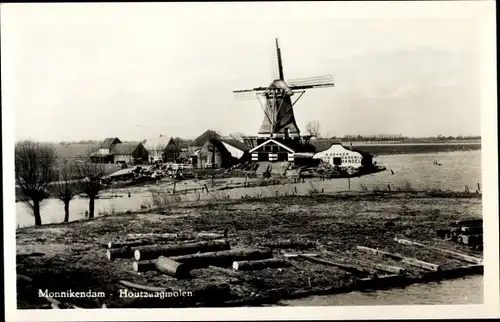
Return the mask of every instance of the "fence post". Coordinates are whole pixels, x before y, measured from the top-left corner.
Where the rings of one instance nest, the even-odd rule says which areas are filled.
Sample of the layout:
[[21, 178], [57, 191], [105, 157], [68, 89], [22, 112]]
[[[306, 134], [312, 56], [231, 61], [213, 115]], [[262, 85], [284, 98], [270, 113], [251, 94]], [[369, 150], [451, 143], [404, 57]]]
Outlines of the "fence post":
[[389, 185], [388, 183], [388, 187], [389, 193], [391, 190], [390, 183]]
[[478, 191], [481, 191], [480, 184], [481, 183], [477, 183]]
[[351, 188], [350, 177], [348, 177], [348, 190], [352, 189]]

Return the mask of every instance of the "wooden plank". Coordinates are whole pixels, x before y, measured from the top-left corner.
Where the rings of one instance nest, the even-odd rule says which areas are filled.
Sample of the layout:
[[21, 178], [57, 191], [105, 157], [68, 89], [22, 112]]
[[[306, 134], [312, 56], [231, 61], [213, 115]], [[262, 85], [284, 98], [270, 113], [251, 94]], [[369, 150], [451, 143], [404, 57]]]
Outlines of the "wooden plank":
[[395, 237], [395, 241], [402, 244], [419, 246], [425, 248], [434, 250], [442, 253], [448, 256], [453, 258], [462, 260], [470, 263], [477, 264], [481, 264], [483, 260], [479, 258], [461, 253], [440, 248], [423, 244], [418, 242], [404, 239], [396, 238]]
[[357, 246], [357, 249], [363, 251], [368, 252], [385, 257], [386, 257], [401, 261], [406, 264], [425, 269], [433, 271], [440, 271], [441, 269], [440, 265], [419, 260], [414, 258], [406, 257], [401, 255], [395, 254], [367, 247], [361, 246]]
[[304, 258], [310, 261], [319, 263], [323, 264], [337, 267], [345, 271], [355, 275], [357, 276], [361, 276], [372, 275], [370, 272], [351, 266], [331, 261], [316, 257], [305, 256], [301, 256], [299, 257]]

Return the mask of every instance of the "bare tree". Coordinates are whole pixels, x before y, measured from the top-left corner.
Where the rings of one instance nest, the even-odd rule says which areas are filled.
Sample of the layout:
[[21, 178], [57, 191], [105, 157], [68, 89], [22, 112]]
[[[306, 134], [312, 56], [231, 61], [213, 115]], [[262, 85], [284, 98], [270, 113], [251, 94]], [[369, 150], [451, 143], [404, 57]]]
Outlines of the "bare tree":
[[74, 165], [70, 164], [66, 165], [62, 166], [58, 174], [58, 182], [54, 183], [51, 190], [57, 198], [63, 201], [65, 213], [64, 222], [69, 222], [69, 205], [74, 196], [78, 194], [79, 184], [77, 180], [73, 180], [76, 173], [76, 169]]
[[245, 137], [245, 134], [241, 132], [235, 132], [230, 134], [230, 137], [241, 142], [243, 142], [243, 137]]
[[320, 137], [320, 123], [316, 120], [315, 120], [307, 123], [306, 128], [306, 130], [310, 135], [315, 137], [318, 138]]
[[54, 180], [55, 176], [54, 168], [56, 161], [56, 156], [55, 152], [51, 147], [30, 141], [24, 141], [16, 144], [15, 149], [15, 175], [16, 183], [20, 188], [21, 194], [24, 196], [23, 201], [31, 207], [35, 220], [35, 225], [42, 225], [40, 212], [40, 208], [42, 201], [49, 197], [49, 183]]
[[95, 199], [101, 189], [101, 178], [104, 174], [104, 168], [103, 164], [93, 163], [88, 161], [79, 163], [75, 166], [75, 172], [80, 179], [78, 182], [79, 190], [89, 197], [89, 218], [94, 218], [94, 209]]

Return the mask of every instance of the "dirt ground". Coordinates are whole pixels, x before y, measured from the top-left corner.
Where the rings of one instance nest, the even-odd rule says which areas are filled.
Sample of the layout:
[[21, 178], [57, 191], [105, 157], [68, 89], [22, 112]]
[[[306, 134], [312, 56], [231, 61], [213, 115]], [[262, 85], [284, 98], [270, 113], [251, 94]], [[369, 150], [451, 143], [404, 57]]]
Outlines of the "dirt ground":
[[[71, 303], [86, 308], [96, 308], [105, 303], [109, 307], [162, 307], [225, 306], [234, 304], [249, 305], [253, 300], [276, 294], [275, 299], [311, 290], [318, 291], [352, 285], [361, 277], [335, 267], [314, 263], [302, 258], [289, 259], [293, 266], [281, 269], [267, 269], [244, 273], [245, 278], [237, 279], [206, 269], [195, 269], [189, 279], [175, 279], [154, 271], [138, 274], [132, 271], [132, 259], [107, 260], [105, 244], [130, 233], [220, 232], [228, 228], [232, 248], [257, 249], [268, 243], [283, 240], [297, 240], [315, 243], [308, 249], [273, 249], [274, 256], [279, 257], [286, 253], [317, 253], [321, 250], [328, 250], [338, 255], [330, 258], [339, 261], [360, 260], [403, 267], [411, 277], [423, 274], [423, 270], [398, 262], [357, 251], [356, 246], [377, 248], [441, 265], [444, 269], [468, 265], [462, 261], [445, 257], [441, 253], [395, 243], [394, 237], [406, 238], [481, 257], [483, 253], [437, 238], [436, 229], [447, 227], [450, 222], [468, 218], [481, 218], [481, 199], [477, 197], [464, 198], [446, 197], [427, 198], [409, 193], [351, 194], [296, 196], [273, 198], [185, 203], [155, 212], [121, 214], [67, 223], [17, 229], [17, 272], [33, 279], [31, 286], [18, 280], [18, 308], [46, 308], [47, 301], [36, 294], [37, 289], [47, 289], [52, 292], [65, 290], [105, 292], [106, 296], [98, 299], [80, 298], [71, 299]], [[193, 291], [195, 296], [164, 299], [136, 299], [119, 297], [120, 279], [145, 285]], [[197, 291], [208, 285], [218, 285], [212, 292]]]

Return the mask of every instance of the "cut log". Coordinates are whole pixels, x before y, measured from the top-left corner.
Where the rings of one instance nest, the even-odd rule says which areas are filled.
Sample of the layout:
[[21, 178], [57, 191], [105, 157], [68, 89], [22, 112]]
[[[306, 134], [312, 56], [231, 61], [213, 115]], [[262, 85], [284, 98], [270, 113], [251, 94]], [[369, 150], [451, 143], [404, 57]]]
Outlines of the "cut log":
[[480, 235], [460, 235], [461, 239], [463, 244], [471, 246], [482, 245], [483, 243], [483, 236], [482, 234]]
[[441, 271], [441, 266], [437, 264], [427, 262], [416, 259], [415, 258], [403, 257], [402, 260], [403, 263], [424, 269], [432, 271]]
[[384, 264], [375, 263], [371, 262], [358, 260], [353, 258], [349, 258], [341, 257], [334, 253], [329, 251], [324, 251], [324, 254], [330, 256], [340, 259], [347, 262], [353, 262], [358, 265], [362, 267], [368, 267], [375, 270], [382, 271], [388, 273], [401, 275], [405, 275], [406, 274], [406, 270], [405, 269], [401, 267]]
[[168, 288], [156, 287], [155, 287], [144, 285], [134, 283], [123, 280], [120, 280], [120, 284], [130, 288], [135, 289], [147, 291], [156, 292], [166, 292], [170, 290]]
[[232, 266], [235, 271], [246, 271], [259, 270], [267, 268], [272, 268], [287, 267], [291, 265], [286, 260], [274, 258], [269, 259], [258, 260], [252, 261], [235, 261]]
[[209, 266], [208, 268], [213, 271], [223, 273], [231, 277], [236, 278], [241, 278], [242, 276], [241, 274], [232, 270], [226, 269], [221, 267], [213, 266]]
[[134, 254], [134, 258], [139, 261], [140, 260], [145, 260], [159, 257], [160, 256], [175, 256], [191, 254], [201, 252], [201, 253], [208, 252], [226, 250], [230, 250], [230, 245], [224, 240], [216, 240], [208, 242], [190, 243], [185, 244], [163, 245], [140, 246], [135, 249]]
[[367, 265], [373, 267], [373, 268], [381, 271], [399, 275], [405, 275], [407, 270], [401, 267], [384, 264], [367, 262], [363, 262]]
[[404, 256], [383, 251], [362, 246], [357, 246], [357, 249], [363, 251], [368, 252], [385, 257], [401, 261], [406, 264], [425, 269], [433, 271], [439, 271], [442, 269], [439, 265], [422, 261], [414, 258], [404, 257]]
[[452, 251], [439, 248], [427, 245], [417, 242], [409, 240], [403, 239], [395, 238], [395, 241], [402, 244], [419, 246], [425, 248], [434, 250], [442, 253], [452, 258], [460, 259], [461, 260], [475, 264], [481, 264], [483, 260], [482, 259], [477, 257], [471, 256], [457, 252]]
[[483, 227], [481, 226], [474, 227], [470, 226], [463, 226], [462, 225], [461, 230], [462, 235], [474, 235], [483, 234]]
[[272, 254], [271, 250], [225, 250], [227, 251], [211, 252], [194, 254], [172, 257], [172, 260], [185, 263], [192, 268], [199, 268], [211, 266], [230, 266], [234, 261], [251, 260], [257, 260], [271, 258]]
[[178, 278], [180, 277], [184, 277], [188, 276], [189, 270], [185, 264], [177, 262], [165, 257], [161, 256], [156, 260], [156, 261], [155, 265], [157, 270], [170, 276]]
[[107, 252], [107, 257], [109, 261], [113, 260], [117, 258], [132, 258], [134, 254], [133, 249], [129, 247], [122, 247], [124, 248], [108, 249]]
[[227, 234], [221, 233], [205, 232], [201, 232], [196, 235], [196, 238], [201, 239], [219, 239], [226, 238], [227, 236]]
[[263, 244], [264, 247], [272, 248], [291, 249], [289, 248], [305, 249], [314, 247], [317, 245], [313, 242], [311, 242], [292, 240], [282, 240], [284, 241], [280, 241]]
[[179, 238], [179, 235], [175, 233], [140, 233], [136, 234], [127, 234], [128, 239], [141, 238], [152, 238], [165, 239], [174, 240]]
[[372, 275], [371, 272], [358, 268], [348, 265], [316, 257], [305, 256], [301, 256], [299, 257], [304, 258], [310, 261], [332, 266], [339, 268], [356, 276], [361, 276]]
[[156, 270], [156, 260], [152, 260], [150, 261], [134, 261], [133, 264], [133, 270], [136, 272], [143, 272], [147, 271]]
[[312, 253], [307, 253], [303, 254], [284, 254], [282, 255], [287, 258], [304, 257], [302, 256], [314, 257], [318, 256], [318, 254]]
[[118, 248], [128, 247], [141, 246], [154, 244], [154, 242], [150, 240], [132, 240], [128, 241], [109, 241], [107, 245], [109, 249]]

